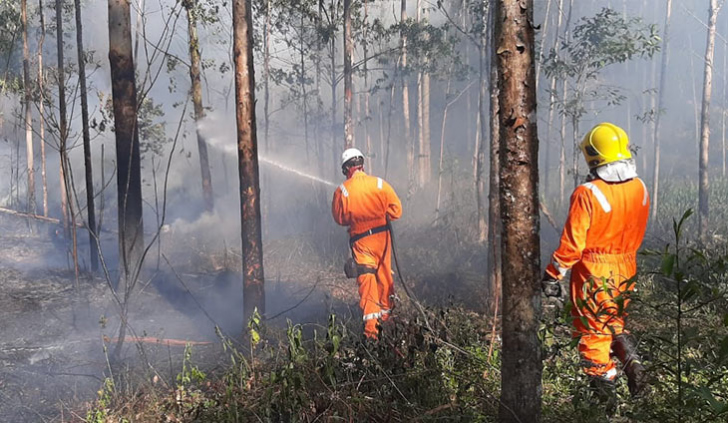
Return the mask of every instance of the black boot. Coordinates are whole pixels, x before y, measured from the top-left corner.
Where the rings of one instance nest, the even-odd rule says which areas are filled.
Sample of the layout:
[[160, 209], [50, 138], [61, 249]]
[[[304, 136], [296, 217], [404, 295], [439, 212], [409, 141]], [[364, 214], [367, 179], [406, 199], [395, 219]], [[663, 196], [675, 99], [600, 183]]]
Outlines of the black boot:
[[618, 335], [614, 336], [611, 346], [613, 355], [619, 359], [623, 365], [623, 370], [628, 379], [628, 386], [630, 394], [634, 398], [643, 395], [646, 391], [648, 386], [645, 367], [641, 364], [639, 356], [637, 354], [635, 345], [630, 336], [626, 332]]
[[589, 386], [593, 394], [593, 398], [597, 400], [598, 404], [603, 407], [607, 416], [612, 416], [616, 413], [617, 405], [616, 385], [613, 380], [609, 380], [601, 377], [591, 376]]

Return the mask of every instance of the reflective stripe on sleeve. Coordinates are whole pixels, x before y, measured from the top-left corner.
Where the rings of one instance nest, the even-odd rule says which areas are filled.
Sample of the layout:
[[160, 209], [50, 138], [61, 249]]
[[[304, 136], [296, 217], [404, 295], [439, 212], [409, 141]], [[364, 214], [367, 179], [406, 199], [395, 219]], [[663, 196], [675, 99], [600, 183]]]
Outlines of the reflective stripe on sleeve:
[[341, 184], [340, 187], [342, 194], [344, 197], [348, 197], [349, 193], [348, 192], [343, 184]]
[[380, 191], [383, 187], [383, 180], [381, 178], [377, 178], [377, 187]]
[[562, 278], [565, 276], [569, 269], [560, 266], [559, 263], [554, 260], [553, 262], [552, 260], [552, 264], [554, 267], [559, 273]]
[[648, 190], [645, 183], [639, 178], [638, 178], [644, 189], [644, 193], [642, 205], [645, 206], [647, 205], [648, 197], [649, 197]]
[[608, 201], [606, 197], [602, 192], [595, 184], [589, 182], [584, 184], [584, 186], [591, 190], [594, 195], [601, 206], [605, 213], [611, 213], [611, 206]]

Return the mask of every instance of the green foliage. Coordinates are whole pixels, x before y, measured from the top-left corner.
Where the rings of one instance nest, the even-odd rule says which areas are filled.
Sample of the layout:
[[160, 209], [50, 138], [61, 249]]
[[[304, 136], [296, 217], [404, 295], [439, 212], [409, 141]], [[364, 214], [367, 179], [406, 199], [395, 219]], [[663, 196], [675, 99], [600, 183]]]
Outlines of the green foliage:
[[556, 104], [563, 114], [578, 120], [587, 112], [586, 104], [597, 101], [604, 101], [608, 105], [620, 104], [626, 98], [617, 87], [599, 84], [599, 75], [606, 67], [618, 63], [623, 63], [636, 57], [651, 57], [659, 51], [660, 41], [657, 26], [643, 23], [641, 18], [627, 17], [609, 8], [604, 8], [596, 16], [583, 18], [573, 29], [571, 40], [562, 40], [560, 47], [552, 49], [544, 59], [543, 69], [547, 76], [568, 81], [572, 86], [569, 97], [564, 101]]

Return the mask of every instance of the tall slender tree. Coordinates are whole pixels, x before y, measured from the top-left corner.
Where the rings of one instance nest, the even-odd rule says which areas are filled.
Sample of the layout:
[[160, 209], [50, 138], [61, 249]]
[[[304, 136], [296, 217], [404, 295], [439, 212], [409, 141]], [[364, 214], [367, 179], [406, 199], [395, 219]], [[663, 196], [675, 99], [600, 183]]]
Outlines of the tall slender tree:
[[121, 264], [124, 277], [133, 277], [141, 262], [144, 245], [140, 156], [137, 113], [138, 114], [137, 93], [131, 35], [130, 0], [108, 0], [109, 51], [109, 58], [111, 71], [112, 91], [116, 145], [119, 236]]
[[404, 124], [404, 143], [406, 150], [409, 177], [411, 178], [414, 165], [414, 151], [412, 147], [409, 95], [409, 87], [407, 73], [407, 35], [405, 26], [407, 19], [407, 0], [401, 0], [400, 21], [402, 25], [402, 29], [400, 33], [400, 45], [401, 49], [400, 64], [400, 73], [402, 85], [402, 105]]
[[709, 125], [710, 117], [710, 108], [712, 91], [713, 68], [717, 18], [720, 10], [725, 0], [709, 0], [710, 4], [706, 48], [704, 62], [704, 76], [702, 102], [699, 156], [699, 232], [702, 243], [708, 242], [709, 194], [709, 147], [710, 129]]
[[478, 129], [480, 141], [476, 153], [476, 173], [475, 177], [476, 187], [477, 213], [477, 220], [478, 238], [479, 242], [485, 242], [488, 238], [488, 231], [486, 205], [487, 196], [486, 198], [485, 158], [489, 144], [486, 144], [486, 135], [488, 132], [488, 126], [489, 120], [485, 110], [488, 103], [488, 90], [489, 82], [487, 76], [489, 72], [487, 68], [488, 47], [488, 9], [491, 3], [487, 1], [481, 2], [482, 8], [476, 16], [480, 19], [480, 23], [481, 33], [479, 37], [479, 76], [478, 121], [479, 125]]
[[40, 22], [38, 46], [38, 79], [39, 101], [38, 107], [39, 109], [39, 137], [41, 153], [41, 172], [42, 184], [43, 206], [43, 215], [47, 217], [49, 212], [48, 207], [48, 197], [47, 182], [46, 167], [45, 124], [44, 84], [45, 80], [43, 65], [43, 47], [45, 39], [45, 23], [43, 1], [39, 0], [39, 16]]
[[89, 235], [90, 255], [90, 262], [92, 270], [96, 271], [98, 268], [98, 251], [94, 197], [94, 192], [92, 160], [90, 141], [89, 116], [85, 67], [86, 61], [83, 45], [83, 30], [81, 8], [80, 0], [74, 0], [75, 11], [77, 48], [80, 95], [81, 99], [82, 135], [83, 141], [85, 176], [86, 195], [87, 203], [87, 223]]
[[353, 52], [353, 41], [351, 15], [351, 4], [352, 0], [343, 0], [344, 27], [344, 118], [344, 131], [345, 137], [344, 148], [350, 148], [354, 146], [354, 127], [352, 114], [353, 92], [352, 60]]
[[653, 190], [652, 195], [652, 218], [654, 219], [657, 215], [659, 196], [660, 147], [660, 129], [661, 117], [664, 107], [664, 100], [666, 77], [668, 71], [669, 49], [669, 33], [671, 18], [672, 0], [667, 0], [666, 7], [665, 21], [662, 38], [663, 43], [661, 55], [660, 76], [658, 90], [658, 100], [656, 114], [654, 124], [654, 133], [653, 137], [654, 143], [653, 171], [652, 186]]
[[256, 308], [260, 314], [265, 314], [264, 271], [263, 267], [258, 154], [255, 108], [255, 91], [253, 49], [253, 28], [251, 0], [233, 0], [233, 56], [235, 68], [236, 112], [241, 211], [241, 227], [243, 266], [244, 298], [244, 316], [248, 319]]
[[499, 108], [498, 62], [493, 46], [495, 42], [495, 27], [494, 23], [495, 15], [495, 7], [491, 5], [489, 15], [490, 35], [489, 43], [490, 55], [490, 75], [489, 79], [490, 91], [490, 158], [488, 204], [489, 202], [488, 221], [488, 276], [488, 283], [490, 298], [490, 306], [494, 316], [498, 316], [498, 308], [501, 295], [501, 282], [502, 278], [500, 238], [501, 229], [500, 218], [500, 197], [499, 193], [500, 183], [499, 173], [500, 169], [499, 157], [500, 145]]
[[542, 367], [538, 334], [540, 315], [540, 265], [538, 187], [538, 150], [534, 56], [533, 0], [498, 0], [496, 4], [495, 35], [494, 48], [498, 63], [500, 150], [500, 186], [502, 230], [502, 253], [508, 260], [502, 260], [503, 288], [503, 318], [502, 331], [503, 347], [501, 373], [501, 395], [499, 422], [541, 422], [541, 379]]
[[212, 211], [214, 207], [213, 187], [212, 186], [207, 143], [204, 135], [201, 130], [201, 123], [205, 116], [202, 98], [201, 69], [201, 65], [199, 45], [199, 41], [197, 33], [197, 8], [198, 4], [196, 0], [186, 0], [182, 3], [186, 10], [188, 25], [188, 37], [190, 60], [191, 93], [193, 102], [199, 159], [201, 172], [202, 192], [205, 205], [207, 211]]
[[30, 53], [28, 41], [27, 0], [21, 0], [21, 17], [23, 45], [23, 75], [24, 97], [26, 144], [27, 174], [27, 211], [34, 215], [36, 211], [35, 188], [34, 153], [33, 142], [33, 127], [31, 107], [32, 99], [32, 89], [30, 75]]

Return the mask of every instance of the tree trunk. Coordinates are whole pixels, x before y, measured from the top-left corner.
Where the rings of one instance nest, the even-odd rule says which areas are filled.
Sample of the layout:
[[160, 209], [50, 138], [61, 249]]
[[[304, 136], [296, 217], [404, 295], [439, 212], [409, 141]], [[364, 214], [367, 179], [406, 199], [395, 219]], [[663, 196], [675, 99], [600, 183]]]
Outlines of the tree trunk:
[[572, 136], [573, 140], [572, 169], [574, 182], [574, 189], [579, 186], [581, 182], [579, 172], [579, 151], [578, 142], [580, 133], [579, 124], [579, 119], [572, 115], [572, 126], [573, 132]]
[[699, 231], [701, 242], [707, 243], [708, 239], [709, 198], [709, 176], [708, 172], [709, 160], [709, 145], [710, 129], [709, 124], [712, 87], [714, 52], [716, 33], [716, 26], [718, 14], [723, 2], [718, 0], [710, 0], [710, 6], [705, 57], [703, 93], [702, 100], [699, 166]]
[[270, 152], [269, 136], [270, 122], [270, 114], [269, 110], [270, 100], [270, 45], [271, 11], [271, 0], [266, 0], [266, 12], [263, 36], [264, 60], [263, 66], [264, 68], [264, 145], [265, 153], [269, 154]]
[[496, 317], [501, 294], [501, 250], [500, 245], [501, 224], [499, 216], [500, 210], [499, 188], [500, 184], [499, 173], [500, 130], [499, 123], [499, 99], [498, 60], [494, 53], [495, 36], [495, 8], [491, 7], [489, 17], [491, 38], [490, 43], [490, 78], [489, 82], [490, 88], [490, 156], [489, 189], [488, 198], [489, 204], [488, 225], [489, 229], [488, 234], [488, 281], [490, 301], [490, 309]]
[[251, 0], [233, 0], [233, 51], [235, 70], [237, 140], [238, 148], [241, 213], [241, 232], [242, 242], [245, 324], [256, 309], [261, 315], [265, 315], [264, 271], [263, 266], [258, 155], [255, 109], [255, 92], [253, 50], [253, 25]]
[[[330, 73], [331, 85], [331, 132], [330, 136], [331, 142], [332, 161], [334, 174], [338, 176], [340, 171], [338, 165], [339, 157], [336, 139], [337, 133], [337, 109], [338, 105], [337, 96], [337, 85], [336, 62], [336, 50], [335, 37], [331, 37], [329, 44], [331, 65]], [[336, 5], [332, 3], [330, 6], [330, 19], [335, 20]]]
[[352, 65], [353, 46], [351, 16], [351, 0], [344, 0], [343, 4], [344, 22], [344, 114], [344, 133], [345, 137], [344, 144], [344, 149], [354, 147], [354, 129], [352, 113], [353, 92]]
[[669, 35], [672, 0], [667, 0], [665, 19], [665, 24], [663, 32], [663, 40], [661, 58], [658, 99], [653, 138], [654, 142], [654, 153], [653, 176], [652, 180], [653, 190], [651, 202], [652, 212], [652, 219], [656, 218], [659, 201], [659, 182], [660, 160], [660, 129], [661, 117], [664, 106], [665, 85], [669, 58], [668, 49], [670, 40]]
[[[536, 92], [538, 93], [539, 82], [540, 78], [540, 72], [543, 59], [543, 54], [545, 49], [546, 43], [546, 39], [548, 35], [549, 17], [552, 0], [548, 0], [547, 4], [542, 28], [540, 32], [542, 33], [538, 56], [536, 58]], [[558, 26], [557, 29], [558, 32]]]
[[306, 155], [306, 162], [310, 163], [309, 135], [308, 96], [306, 83], [305, 60], [305, 52], [306, 52], [304, 39], [305, 23], [303, 14], [301, 14], [300, 21], [300, 80], [302, 103], [304, 130], [304, 143]]
[[[400, 62], [402, 83], [402, 90], [404, 127], [404, 145], [405, 143], [409, 179], [411, 180], [414, 164], [414, 150], [412, 146], [411, 131], [410, 112], [408, 84], [407, 69], [407, 36], [404, 30], [400, 33], [401, 43], [401, 58]], [[407, 19], [407, 0], [401, 0], [401, 23], [404, 24]]]
[[76, 31], [79, 72], [79, 82], [81, 99], [82, 125], [86, 193], [87, 207], [87, 224], [89, 233], [90, 259], [91, 269], [94, 271], [98, 270], [98, 251], [94, 195], [92, 160], [90, 140], [88, 105], [85, 66], [86, 62], [83, 47], [82, 22], [80, 0], [74, 0], [76, 25]]
[[[79, 272], [78, 267], [77, 246], [75, 216], [73, 198], [71, 190], [74, 187], [69, 183], [70, 179], [70, 162], [68, 158], [67, 144], [68, 132], [65, 90], [64, 55], [63, 30], [63, 21], [62, 17], [63, 5], [62, 0], [56, 0], [55, 6], [56, 10], [57, 42], [58, 70], [59, 108], [59, 133], [60, 169], [62, 177], [61, 183], [64, 196], [62, 201], [66, 201], [68, 213], [65, 225], [66, 230], [65, 234], [70, 236], [72, 240], [72, 256], [75, 275], [75, 288], [78, 289], [78, 278]], [[67, 221], [70, 216], [70, 223]]]
[[111, 71], [112, 91], [116, 142], [119, 236], [122, 271], [128, 283], [133, 282], [127, 278], [134, 277], [140, 267], [144, 245], [139, 138], [137, 120], [137, 92], [135, 80], [135, 70], [132, 52], [130, 7], [129, 0], [109, 0], [108, 16], [109, 20], [109, 58]]
[[27, 5], [27, 0], [21, 0], [21, 20], [23, 35], [23, 75], [24, 97], [25, 119], [26, 145], [27, 175], [27, 211], [31, 214], [36, 214], [35, 184], [34, 161], [33, 134], [31, 105], [32, 101], [32, 91], [30, 75], [30, 52], [28, 42]]
[[722, 132], [722, 177], [726, 177], [726, 136], [726, 119], [728, 115], [728, 41], [724, 41], [723, 70], [723, 87], [724, 91], [723, 95], [722, 114], [722, 126], [721, 124]]
[[39, 100], [38, 109], [39, 107], [39, 133], [41, 153], [41, 171], [43, 199], [43, 215], [47, 217], [49, 212], [48, 207], [48, 197], [46, 167], [45, 134], [44, 82], [43, 59], [43, 48], [45, 37], [45, 24], [43, 2], [39, 0], [40, 34], [38, 44], [38, 78]]
[[486, 203], [487, 199], [485, 188], [486, 184], [485, 176], [485, 156], [487, 151], [486, 142], [486, 135], [488, 131], [488, 124], [489, 120], [486, 113], [486, 104], [488, 100], [488, 82], [486, 66], [488, 31], [488, 13], [490, 2], [482, 1], [482, 13], [479, 17], [482, 22], [482, 31], [480, 35], [479, 56], [479, 85], [478, 114], [480, 141], [476, 153], [476, 173], [475, 177], [476, 185], [477, 219], [478, 242], [485, 242], [488, 238], [489, 229], [487, 223]]
[[210, 212], [214, 209], [214, 200], [207, 144], [204, 135], [201, 131], [201, 123], [205, 116], [202, 99], [201, 70], [199, 44], [196, 25], [197, 21], [196, 11], [197, 3], [195, 0], [188, 0], [183, 3], [186, 10], [188, 23], [190, 66], [191, 91], [194, 109], [194, 116], [201, 173], [202, 187], [202, 192], [206, 210]]
[[[417, 106], [418, 118], [418, 142], [416, 160], [417, 158], [417, 181], [418, 187], [422, 188], [429, 182], [431, 169], [430, 160], [430, 146], [431, 142], [430, 137], [429, 119], [430, 101], [430, 77], [428, 71], [420, 71], [418, 74], [418, 102]], [[417, 5], [416, 18], [418, 23], [422, 22], [422, 13], [421, 0], [417, 0]]]
[[370, 95], [368, 83], [368, 34], [367, 30], [368, 18], [368, 2], [364, 1], [363, 30], [363, 68], [364, 90], [364, 123], [363, 125], [366, 151], [365, 155], [367, 161], [366, 165], [373, 171], [374, 154], [371, 142], [371, 137], [369, 131], [369, 124], [371, 116], [370, 99]]
[[[565, 146], [566, 140], [566, 126], [567, 116], [563, 112], [561, 117], [560, 136], [561, 138], [560, 143], [559, 174], [560, 186], [559, 207], [562, 208], [565, 202], [566, 156], [566, 150]], [[574, 0], [569, 0], [569, 8], [564, 30], [564, 38], [566, 43], [570, 43], [570, 24], [573, 10]], [[568, 85], [566, 80], [562, 81], [561, 103], [565, 104], [568, 94]]]
[[[548, 126], [547, 139], [549, 143], [552, 140], [553, 130], [553, 125], [555, 113], [555, 109], [554, 105], [556, 100], [556, 95], [557, 81], [554, 75], [550, 80]], [[563, 8], [563, 0], [559, 0], [557, 12], [557, 18], [556, 29], [554, 39], [554, 48], [558, 48], [559, 42], [559, 37], [562, 24]], [[546, 145], [547, 152], [546, 155], [546, 168], [544, 186], [544, 191], [547, 198], [549, 198], [550, 188], [549, 190], [550, 181], [548, 173], [549, 159], [551, 146]], [[563, 201], [560, 196], [560, 202]], [[563, 146], [563, 139], [561, 144]]]
[[541, 347], [538, 337], [540, 317], [540, 271], [538, 181], [538, 149], [534, 57], [533, 0], [501, 0], [497, 3], [495, 52], [498, 62], [500, 153], [500, 199], [502, 226], [502, 253], [509, 259], [502, 262], [503, 292], [501, 391], [499, 422], [525, 422], [538, 423], [541, 419]]

